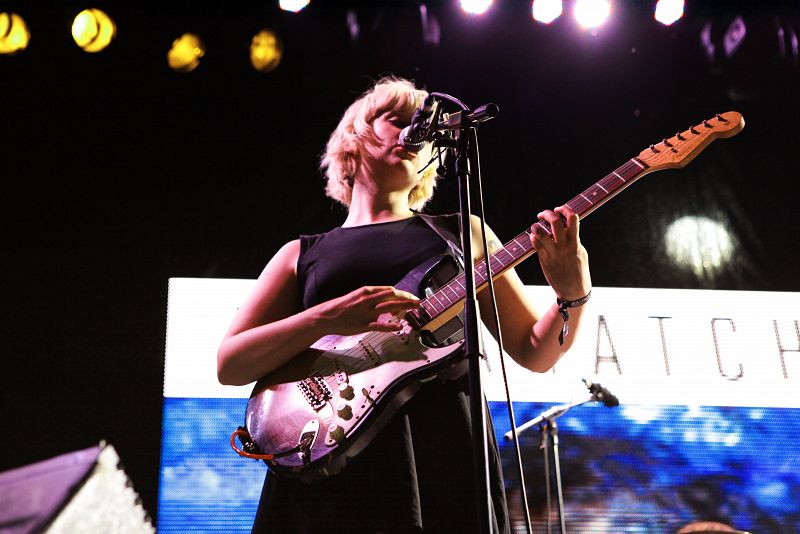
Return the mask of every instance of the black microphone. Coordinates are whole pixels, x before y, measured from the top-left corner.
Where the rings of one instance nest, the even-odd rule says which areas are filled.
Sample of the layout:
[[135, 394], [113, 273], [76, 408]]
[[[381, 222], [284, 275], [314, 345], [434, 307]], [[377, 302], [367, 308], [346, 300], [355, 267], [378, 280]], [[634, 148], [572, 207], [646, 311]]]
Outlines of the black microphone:
[[609, 392], [607, 388], [603, 387], [598, 383], [594, 383], [590, 380], [586, 379], [582, 379], [592, 395], [594, 400], [601, 402], [608, 407], [615, 407], [619, 405], [619, 399]]
[[419, 152], [423, 147], [427, 139], [428, 131], [428, 124], [434, 109], [435, 98], [428, 94], [421, 105], [413, 114], [410, 124], [401, 131], [399, 135], [399, 141], [403, 145], [404, 149], [410, 152]]

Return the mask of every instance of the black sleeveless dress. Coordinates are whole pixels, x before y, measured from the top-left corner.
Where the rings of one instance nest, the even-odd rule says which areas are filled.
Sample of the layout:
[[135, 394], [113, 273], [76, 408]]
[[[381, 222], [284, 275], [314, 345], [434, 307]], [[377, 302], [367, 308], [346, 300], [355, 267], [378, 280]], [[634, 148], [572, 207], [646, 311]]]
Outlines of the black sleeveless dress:
[[[372, 442], [339, 474], [308, 484], [268, 472], [253, 529], [257, 533], [391, 533], [395, 532], [456, 533], [478, 532], [474, 489], [468, 387], [466, 379], [445, 382], [428, 383], [400, 410]], [[298, 275], [305, 309], [365, 285], [394, 285], [409, 271], [427, 259], [445, 252], [447, 244], [420, 216], [405, 220], [346, 228], [336, 228], [325, 234], [301, 237], [301, 250], [298, 262]], [[494, 511], [494, 532], [509, 533], [508, 518], [499, 452], [489, 421], [490, 485]]]

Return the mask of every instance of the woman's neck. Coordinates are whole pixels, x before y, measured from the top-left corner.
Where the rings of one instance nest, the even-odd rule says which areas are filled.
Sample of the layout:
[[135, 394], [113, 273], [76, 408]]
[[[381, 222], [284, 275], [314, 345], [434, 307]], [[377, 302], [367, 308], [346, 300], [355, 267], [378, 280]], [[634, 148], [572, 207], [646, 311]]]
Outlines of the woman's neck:
[[397, 191], [386, 194], [368, 191], [356, 185], [354, 188], [347, 218], [342, 226], [346, 227], [394, 221], [412, 217], [414, 213], [410, 208], [408, 202], [408, 191]]

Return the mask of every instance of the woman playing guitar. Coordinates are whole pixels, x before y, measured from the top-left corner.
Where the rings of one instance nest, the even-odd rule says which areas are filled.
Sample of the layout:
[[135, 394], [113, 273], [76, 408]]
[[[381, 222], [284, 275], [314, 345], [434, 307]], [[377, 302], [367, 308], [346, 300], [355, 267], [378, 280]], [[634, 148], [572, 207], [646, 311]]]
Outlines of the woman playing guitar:
[[[420, 173], [430, 158], [430, 147], [416, 153], [405, 150], [398, 136], [427, 95], [407, 80], [386, 77], [360, 96], [346, 111], [328, 143], [322, 162], [326, 174], [328, 195], [349, 208], [343, 225], [321, 235], [303, 236], [284, 245], [266, 265], [253, 290], [237, 314], [218, 351], [218, 378], [223, 384], [246, 385], [282, 367], [325, 335], [354, 335], [367, 331], [394, 332], [404, 328], [403, 313], [419, 306], [418, 296], [392, 287], [408, 272], [427, 259], [448, 251], [447, 242], [417, 213], [432, 196], [436, 179], [433, 166]], [[474, 532], [476, 528], [469, 413], [465, 378], [427, 383], [391, 417], [367, 446], [336, 474], [310, 483], [268, 472], [253, 532]], [[538, 308], [528, 300], [519, 276], [511, 268], [494, 282], [505, 349], [517, 363], [537, 373], [549, 370], [572, 344], [591, 285], [586, 249], [580, 244], [578, 216], [566, 206], [537, 214], [552, 227], [552, 236], [536, 223], [530, 237], [545, 276], [560, 301], [576, 306], [570, 309], [569, 323], [573, 333], [559, 341], [564, 323], [556, 301]], [[509, 532], [500, 461], [494, 435], [490, 430], [490, 470], [496, 532]], [[484, 314], [492, 308], [486, 290], [479, 294], [480, 308]], [[487, 239], [491, 252], [500, 242], [490, 230]], [[476, 258], [484, 255], [479, 239], [475, 238]], [[473, 236], [479, 231], [477, 218], [472, 227]], [[493, 321], [483, 316], [490, 329]]]

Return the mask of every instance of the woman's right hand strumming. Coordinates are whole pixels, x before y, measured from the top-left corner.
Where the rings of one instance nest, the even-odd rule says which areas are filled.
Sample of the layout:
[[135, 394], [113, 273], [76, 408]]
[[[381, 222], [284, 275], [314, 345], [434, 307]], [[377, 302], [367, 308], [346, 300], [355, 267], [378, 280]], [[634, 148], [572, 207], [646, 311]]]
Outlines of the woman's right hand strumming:
[[364, 286], [343, 296], [318, 305], [309, 310], [314, 312], [320, 322], [325, 323], [332, 334], [347, 335], [352, 335], [367, 331], [383, 331], [387, 332], [396, 331], [403, 327], [403, 323], [395, 318], [396, 314], [416, 308], [420, 300], [412, 294], [395, 288], [391, 286]]
[[275, 255], [259, 277], [253, 290], [238, 311], [218, 350], [217, 367], [218, 380], [225, 385], [245, 385], [258, 379], [286, 363], [326, 334], [351, 335], [371, 330], [384, 331], [397, 331], [403, 325], [393, 317], [397, 313], [415, 308], [419, 302], [415, 295], [387, 286], [367, 286], [301, 311], [296, 266], [300, 248], [299, 240], [285, 244]]

